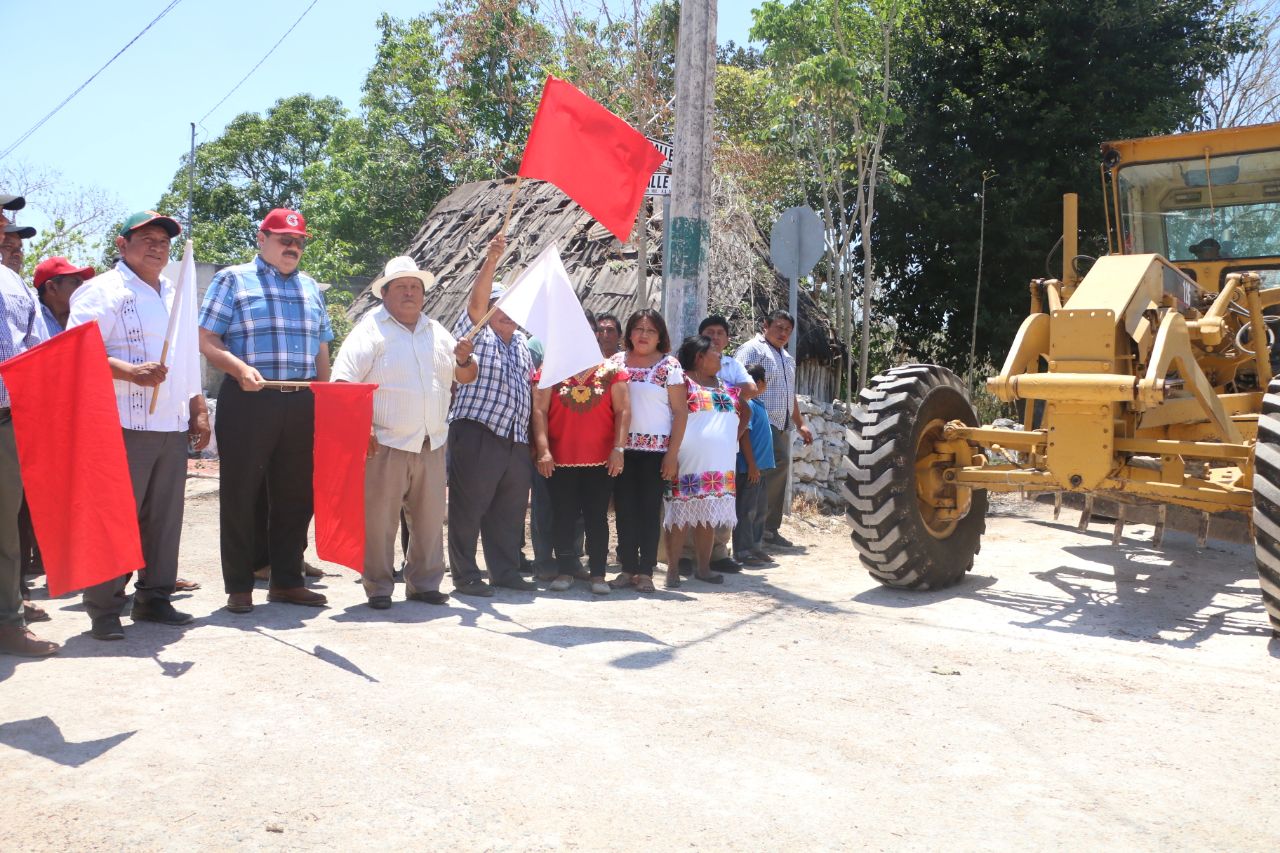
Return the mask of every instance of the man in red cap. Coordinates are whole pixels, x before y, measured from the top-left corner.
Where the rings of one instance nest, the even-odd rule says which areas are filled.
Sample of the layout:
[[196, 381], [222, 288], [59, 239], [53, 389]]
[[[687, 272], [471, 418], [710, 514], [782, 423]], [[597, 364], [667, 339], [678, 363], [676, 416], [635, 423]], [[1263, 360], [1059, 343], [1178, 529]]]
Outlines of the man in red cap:
[[77, 267], [63, 256], [54, 256], [40, 262], [35, 269], [34, 283], [50, 337], [65, 330], [70, 310], [70, 300], [72, 295], [83, 283], [97, 275], [93, 266]]
[[308, 606], [326, 606], [327, 598], [304, 587], [303, 558], [313, 511], [312, 464], [314, 429], [314, 399], [308, 388], [267, 386], [266, 381], [329, 381], [329, 342], [334, 338], [319, 284], [297, 269], [309, 236], [303, 216], [295, 210], [274, 209], [262, 221], [258, 235], [259, 255], [250, 263], [228, 267], [212, 278], [199, 316], [201, 351], [211, 364], [226, 374], [219, 391], [216, 430], [220, 455], [220, 549], [229, 612], [246, 613], [253, 609], [254, 570], [258, 567], [255, 509], [264, 480], [269, 494], [267, 531], [270, 572], [268, 601]]
[[[171, 241], [182, 231], [176, 220], [153, 211], [142, 211], [127, 218], [114, 242], [121, 258], [112, 269], [92, 279], [73, 293], [67, 327], [97, 322], [108, 356], [137, 513], [144, 565], [139, 567], [131, 619], [179, 627], [192, 621], [191, 615], [176, 610], [170, 601], [176, 582], [183, 515], [188, 446], [203, 449], [210, 437], [207, 409], [200, 384], [195, 328], [177, 329], [165, 365], [160, 362], [173, 311], [181, 313], [179, 298], [192, 298], [192, 294], [179, 295], [163, 271], [169, 260]], [[92, 621], [92, 637], [106, 641], [124, 639], [121, 622], [130, 576], [126, 575], [85, 589], [84, 602]]]
[[[70, 309], [70, 296], [82, 284], [97, 274], [92, 266], [76, 267], [64, 257], [56, 256], [42, 261], [35, 269], [34, 282], [48, 338], [65, 331]], [[32, 525], [28, 504], [24, 499], [19, 515], [20, 550], [24, 576], [43, 574], [39, 548]], [[49, 617], [45, 612], [29, 601], [24, 605], [27, 622], [46, 621]], [[24, 596], [29, 594], [24, 583]]]
[[[29, 657], [42, 657], [56, 653], [60, 647], [57, 643], [38, 639], [27, 627], [23, 607], [17, 516], [22, 499], [22, 486], [10, 410], [8, 390], [0, 378], [0, 653]], [[0, 266], [0, 362], [14, 357], [45, 339], [45, 330], [38, 306], [29, 289], [11, 269]], [[19, 209], [26, 203], [22, 197], [0, 194], [0, 230], [11, 224], [4, 212]]]

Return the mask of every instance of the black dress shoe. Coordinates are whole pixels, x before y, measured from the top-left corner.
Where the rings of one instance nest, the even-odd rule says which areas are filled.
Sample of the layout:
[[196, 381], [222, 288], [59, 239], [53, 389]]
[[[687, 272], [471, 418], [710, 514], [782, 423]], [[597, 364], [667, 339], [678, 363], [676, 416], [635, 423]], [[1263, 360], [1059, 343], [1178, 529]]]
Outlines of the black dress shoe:
[[454, 592], [456, 595], [460, 595], [484, 597], [491, 597], [495, 594], [493, 588], [488, 584], [482, 580], [476, 580], [471, 582], [455, 585]]
[[440, 591], [424, 591], [406, 594], [406, 600], [411, 601], [416, 601], [434, 605], [442, 605], [447, 603], [450, 597], [448, 594]]
[[380, 610], [384, 610], [389, 609], [392, 605], [392, 600], [390, 596], [371, 596], [368, 600], [368, 605], [371, 609]]
[[193, 621], [193, 616], [176, 610], [168, 600], [160, 599], [141, 601], [135, 599], [131, 616], [133, 621], [145, 621], [174, 626], [184, 625]]
[[105, 641], [120, 640], [125, 639], [120, 617], [114, 614], [108, 614], [92, 619], [91, 635], [96, 639]]
[[525, 591], [532, 591], [537, 589], [536, 584], [532, 581], [518, 575], [496, 582], [495, 585], [514, 590]]
[[731, 557], [726, 557], [718, 560], [714, 560], [710, 562], [710, 569], [724, 573], [741, 573], [743, 566]]

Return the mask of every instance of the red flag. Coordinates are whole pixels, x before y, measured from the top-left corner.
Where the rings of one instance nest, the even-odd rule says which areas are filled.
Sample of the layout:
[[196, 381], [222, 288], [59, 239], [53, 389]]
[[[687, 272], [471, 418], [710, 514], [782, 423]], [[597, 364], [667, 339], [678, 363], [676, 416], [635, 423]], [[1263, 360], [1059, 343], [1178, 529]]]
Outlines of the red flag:
[[135, 502], [110, 369], [99, 328], [95, 322], [77, 326], [1, 364], [0, 372], [8, 388], [20, 467], [33, 526], [43, 557], [49, 595], [55, 597], [116, 578], [144, 567]]
[[546, 180], [556, 185], [623, 242], [629, 239], [649, 178], [666, 159], [640, 132], [569, 83], [549, 76], [528, 138], [518, 174], [524, 177]]
[[365, 538], [364, 480], [366, 455], [372, 427], [374, 384], [316, 382], [311, 385], [315, 402], [314, 458], [313, 481], [316, 547], [319, 558], [343, 565], [363, 573]]

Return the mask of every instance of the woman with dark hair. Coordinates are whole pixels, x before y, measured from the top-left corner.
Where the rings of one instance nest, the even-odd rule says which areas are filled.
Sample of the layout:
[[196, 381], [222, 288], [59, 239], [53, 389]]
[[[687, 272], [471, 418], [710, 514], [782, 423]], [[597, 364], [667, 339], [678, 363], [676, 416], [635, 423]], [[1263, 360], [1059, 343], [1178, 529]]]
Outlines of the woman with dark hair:
[[621, 572], [609, 584], [615, 588], [633, 587], [640, 592], [654, 592], [653, 575], [657, 561], [657, 547], [661, 531], [663, 482], [678, 477], [678, 461], [687, 415], [684, 375], [679, 363], [669, 355], [671, 341], [661, 314], [648, 308], [634, 312], [625, 324], [624, 351], [608, 360], [626, 378], [630, 399], [630, 424], [624, 448], [624, 466], [615, 483], [614, 498]]
[[[592, 593], [599, 595], [608, 594], [610, 587], [605, 581], [609, 535], [607, 514], [614, 480], [624, 469], [624, 444], [629, 431], [629, 389], [621, 370], [608, 360], [551, 386], [534, 390], [532, 422], [537, 472], [549, 481], [552, 510], [552, 535], [558, 573], [549, 588], [556, 592], [570, 589], [578, 566], [574, 545], [576, 520], [583, 517]], [[587, 311], [587, 319], [595, 332], [595, 317]]]
[[722, 584], [724, 575], [711, 572], [710, 563], [716, 527], [734, 527], [737, 520], [735, 481], [738, 441], [748, 422], [738, 401], [738, 387], [727, 386], [717, 377], [722, 362], [709, 337], [695, 334], [682, 343], [678, 355], [686, 380], [687, 425], [678, 456], [679, 477], [668, 478], [664, 522], [667, 538], [668, 566], [665, 585], [672, 589], [680, 585], [678, 562], [687, 535], [692, 533], [696, 560], [694, 577], [707, 583]]

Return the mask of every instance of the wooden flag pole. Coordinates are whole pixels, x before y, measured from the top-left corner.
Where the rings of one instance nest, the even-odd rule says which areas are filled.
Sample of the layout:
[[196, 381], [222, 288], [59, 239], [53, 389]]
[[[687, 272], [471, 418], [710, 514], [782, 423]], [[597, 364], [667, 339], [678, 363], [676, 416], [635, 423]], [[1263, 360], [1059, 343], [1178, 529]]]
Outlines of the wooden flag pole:
[[[517, 174], [517, 179], [513, 186], [499, 235], [505, 235], [511, 218], [517, 193], [523, 180], [523, 176]], [[477, 333], [482, 329], [499, 307], [496, 301], [469, 332], [463, 336], [463, 340], [472, 340]]]
[[308, 388], [314, 383], [311, 381], [275, 381], [267, 380], [263, 382], [263, 388], [270, 388], [281, 389], [290, 388], [297, 389]]
[[499, 233], [505, 235], [512, 214], [517, 193], [523, 180], [523, 176], [517, 174], [517, 179], [511, 192], [508, 205], [501, 229]]
[[[184, 288], [189, 284], [186, 280], [187, 265], [186, 261], [193, 248], [192, 240], [187, 240], [185, 245], [181, 270], [175, 290], [166, 333], [159, 362], [162, 367], [166, 366], [167, 356], [175, 330], [176, 321]], [[159, 388], [155, 386], [147, 414], [154, 414], [157, 406]]]
[[[153, 388], [153, 392], [148, 410], [148, 414], [154, 414], [157, 406], [159, 388], [157, 386]], [[167, 355], [170, 345], [170, 341], [167, 336], [163, 343], [160, 359], [160, 365], [163, 367], [166, 363]]]

